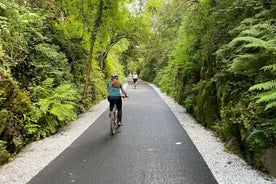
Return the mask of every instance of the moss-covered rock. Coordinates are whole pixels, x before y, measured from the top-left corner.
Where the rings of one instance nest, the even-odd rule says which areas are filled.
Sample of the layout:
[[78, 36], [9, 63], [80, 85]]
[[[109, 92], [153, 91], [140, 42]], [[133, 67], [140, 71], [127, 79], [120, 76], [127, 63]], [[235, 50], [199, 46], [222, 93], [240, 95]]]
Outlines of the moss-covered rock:
[[0, 139], [0, 164], [2, 164], [6, 162], [11, 156], [9, 152], [6, 150], [6, 145], [5, 147], [6, 143], [5, 141], [1, 141]]
[[265, 151], [264, 157], [265, 157], [264, 161], [264, 165], [266, 169], [272, 176], [276, 177], [276, 163], [275, 165], [276, 161], [276, 149], [275, 147], [271, 147], [271, 148], [265, 150], [264, 153]]
[[0, 125], [1, 130], [0, 134], [1, 136], [1, 140], [5, 141], [6, 143], [7, 149], [11, 154], [19, 152], [20, 150], [24, 145], [24, 140], [22, 132], [23, 132], [23, 127], [18, 119], [14, 113], [10, 112], [5, 109], [2, 109], [0, 112], [0, 121], [1, 127]]
[[207, 82], [204, 82], [201, 87], [197, 98], [196, 113], [195, 111], [196, 120], [200, 123], [207, 127], [212, 128], [218, 118], [218, 111], [216, 93], [216, 86], [215, 82], [211, 81]]
[[21, 115], [29, 111], [31, 107], [31, 102], [28, 96], [21, 90], [19, 88], [13, 80], [10, 77], [0, 78], [0, 105], [1, 109], [5, 108], [12, 112], [16, 114]]
[[22, 121], [23, 114], [27, 113], [31, 108], [31, 102], [28, 96], [21, 90], [20, 90], [15, 81], [11, 77], [3, 76], [0, 79], [0, 110], [1, 108], [0, 115], [0, 134], [1, 142], [6, 144], [1, 144], [0, 153], [0, 162], [2, 163], [6, 161], [13, 153], [19, 152], [24, 145], [24, 138], [23, 134], [24, 124]]

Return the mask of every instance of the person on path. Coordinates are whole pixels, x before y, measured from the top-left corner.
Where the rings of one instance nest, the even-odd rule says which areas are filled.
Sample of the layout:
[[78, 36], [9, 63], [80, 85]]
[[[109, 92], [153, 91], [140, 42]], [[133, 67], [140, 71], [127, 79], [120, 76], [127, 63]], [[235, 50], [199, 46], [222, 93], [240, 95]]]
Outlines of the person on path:
[[138, 80], [138, 74], [135, 72], [134, 72], [132, 77], [133, 79], [134, 84], [134, 88], [136, 88], [136, 85], [138, 84], [136, 84]]
[[111, 117], [111, 113], [113, 109], [114, 105], [115, 104], [116, 104], [118, 111], [118, 125], [121, 126], [122, 126], [122, 100], [121, 96], [120, 91], [127, 97], [127, 94], [124, 89], [122, 85], [118, 80], [118, 76], [117, 74], [113, 74], [111, 77], [111, 81], [109, 81], [107, 85], [108, 93], [107, 99], [108, 99], [110, 105], [109, 106], [109, 111], [110, 109], [109, 116], [110, 117]]

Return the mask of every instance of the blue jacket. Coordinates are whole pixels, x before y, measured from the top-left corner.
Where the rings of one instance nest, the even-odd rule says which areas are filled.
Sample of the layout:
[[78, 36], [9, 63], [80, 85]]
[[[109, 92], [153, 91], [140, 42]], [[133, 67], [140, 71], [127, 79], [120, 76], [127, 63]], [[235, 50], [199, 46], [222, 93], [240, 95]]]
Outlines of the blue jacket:
[[107, 86], [108, 92], [108, 96], [121, 96], [120, 91], [120, 90], [122, 86], [122, 85], [120, 82], [118, 88], [112, 86], [111, 82], [112, 81], [108, 82]]

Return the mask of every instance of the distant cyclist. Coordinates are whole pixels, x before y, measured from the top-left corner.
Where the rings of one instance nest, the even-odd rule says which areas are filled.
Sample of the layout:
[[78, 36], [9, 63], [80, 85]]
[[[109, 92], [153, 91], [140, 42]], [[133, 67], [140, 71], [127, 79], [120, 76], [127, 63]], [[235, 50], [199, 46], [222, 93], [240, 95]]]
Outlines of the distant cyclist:
[[121, 122], [122, 116], [122, 101], [120, 91], [121, 90], [123, 94], [127, 97], [127, 94], [124, 89], [122, 85], [118, 80], [118, 76], [117, 74], [113, 74], [111, 77], [111, 81], [107, 83], [108, 95], [108, 100], [110, 104], [109, 107], [110, 112], [109, 115], [110, 118], [111, 114], [111, 113], [113, 109], [115, 103], [117, 105], [118, 113], [118, 125], [121, 126], [122, 126], [122, 120]]
[[135, 72], [134, 72], [132, 77], [133, 79], [134, 84], [134, 88], [136, 88], [136, 84], [138, 80], [138, 74]]

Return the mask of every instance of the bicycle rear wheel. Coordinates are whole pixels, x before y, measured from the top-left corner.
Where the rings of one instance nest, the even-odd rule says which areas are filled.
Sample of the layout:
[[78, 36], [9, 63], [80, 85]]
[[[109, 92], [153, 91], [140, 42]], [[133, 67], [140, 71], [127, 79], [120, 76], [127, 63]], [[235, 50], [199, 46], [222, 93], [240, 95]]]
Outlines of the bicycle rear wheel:
[[116, 130], [118, 126], [117, 123], [117, 115], [116, 110], [113, 110], [111, 114], [110, 124], [110, 128], [111, 134], [112, 135], [116, 134]]

